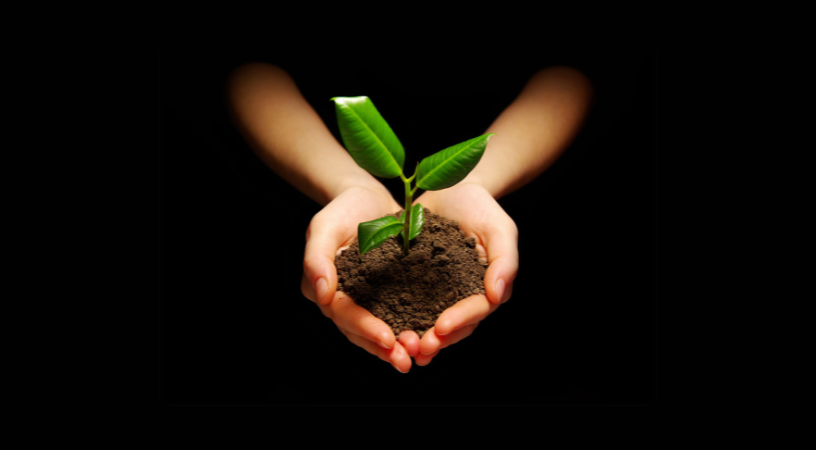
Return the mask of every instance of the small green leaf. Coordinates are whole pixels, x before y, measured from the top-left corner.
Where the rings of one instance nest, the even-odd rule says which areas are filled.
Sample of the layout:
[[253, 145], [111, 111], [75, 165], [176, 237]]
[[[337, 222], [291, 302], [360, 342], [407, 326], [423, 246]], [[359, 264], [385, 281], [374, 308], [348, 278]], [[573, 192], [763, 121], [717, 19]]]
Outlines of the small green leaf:
[[449, 188], [465, 178], [478, 163], [486, 148], [489, 137], [496, 133], [489, 133], [452, 146], [438, 152], [422, 160], [417, 170], [417, 186], [423, 189], [432, 191]]
[[356, 163], [374, 176], [385, 178], [393, 178], [401, 175], [405, 157], [403, 146], [388, 124], [382, 117], [368, 97], [335, 97], [331, 99], [335, 102], [338, 123], [342, 139], [347, 149]]
[[375, 248], [383, 244], [388, 238], [397, 234], [402, 230], [403, 225], [400, 220], [392, 216], [387, 216], [382, 218], [358, 224], [358, 232], [359, 254], [362, 255]]
[[[422, 227], [424, 223], [424, 211], [422, 205], [416, 204], [411, 207], [411, 215], [410, 236], [410, 240], [414, 239], [421, 233]], [[405, 212], [404, 210], [399, 220], [404, 224], [405, 216]], [[404, 234], [401, 230], [400, 235], [404, 238]]]

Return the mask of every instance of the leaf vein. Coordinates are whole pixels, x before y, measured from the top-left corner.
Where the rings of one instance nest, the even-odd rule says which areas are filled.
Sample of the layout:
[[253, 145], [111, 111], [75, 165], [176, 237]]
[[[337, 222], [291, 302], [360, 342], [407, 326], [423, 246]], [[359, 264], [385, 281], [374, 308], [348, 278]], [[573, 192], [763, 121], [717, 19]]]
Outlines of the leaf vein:
[[433, 174], [437, 170], [445, 165], [451, 160], [463, 152], [475, 145], [479, 141], [477, 140], [460, 150], [460, 151], [455, 153], [444, 161], [435, 167], [422, 178], [423, 179], [418, 180], [417, 185], [418, 185]]
[[363, 124], [366, 128], [377, 141], [385, 151], [388, 155], [396, 168], [401, 172], [399, 165], [394, 157], [377, 135], [368, 125], [362, 118], [362, 117], [358, 115], [350, 105], [347, 105], [348, 109], [358, 118], [359, 122]]

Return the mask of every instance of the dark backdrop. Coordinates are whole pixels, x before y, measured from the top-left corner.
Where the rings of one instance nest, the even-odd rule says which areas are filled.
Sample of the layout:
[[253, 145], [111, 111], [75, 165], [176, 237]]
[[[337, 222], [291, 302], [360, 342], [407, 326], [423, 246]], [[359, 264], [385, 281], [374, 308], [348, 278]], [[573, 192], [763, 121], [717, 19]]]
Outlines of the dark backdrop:
[[[160, 287], [159, 304], [159, 398], [170, 404], [405, 404], [438, 403], [553, 404], [561, 403], [640, 404], [653, 402], [656, 393], [657, 251], [657, 52], [648, 47], [446, 46], [323, 46], [180, 46], [159, 50]], [[520, 269], [512, 299], [481, 323], [473, 335], [446, 349], [427, 367], [415, 366], [405, 375], [349, 342], [299, 291], [306, 227], [321, 207], [281, 180], [257, 159], [230, 123], [223, 99], [224, 78], [238, 65], [256, 60], [277, 64], [289, 71], [305, 96], [339, 140], [331, 97], [369, 95], [406, 147], [406, 166], [440, 149], [480, 134], [520, 91], [534, 71], [552, 65], [569, 65], [586, 73], [596, 89], [595, 105], [580, 135], [555, 165], [532, 183], [498, 201], [519, 226]], [[397, 199], [403, 196], [399, 179], [385, 182]]]

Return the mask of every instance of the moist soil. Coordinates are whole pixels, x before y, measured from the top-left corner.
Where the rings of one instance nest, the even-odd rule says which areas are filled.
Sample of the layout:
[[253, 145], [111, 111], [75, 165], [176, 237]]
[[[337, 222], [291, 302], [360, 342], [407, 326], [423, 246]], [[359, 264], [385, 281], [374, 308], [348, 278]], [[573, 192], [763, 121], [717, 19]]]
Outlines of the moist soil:
[[[432, 213], [424, 207], [424, 223], [421, 234], [410, 243], [410, 255], [403, 255], [402, 237], [391, 237], [381, 246], [363, 255], [363, 262], [360, 261], [357, 238], [337, 257], [335, 263], [338, 273], [338, 291], [343, 291], [358, 304], [389, 325], [396, 336], [403, 330], [414, 330], [421, 338], [443, 311], [463, 299], [475, 294], [485, 294], [483, 283], [487, 265], [486, 260], [479, 258], [475, 239], [471, 237], [466, 238], [457, 222]], [[399, 218], [402, 210], [392, 215]]]

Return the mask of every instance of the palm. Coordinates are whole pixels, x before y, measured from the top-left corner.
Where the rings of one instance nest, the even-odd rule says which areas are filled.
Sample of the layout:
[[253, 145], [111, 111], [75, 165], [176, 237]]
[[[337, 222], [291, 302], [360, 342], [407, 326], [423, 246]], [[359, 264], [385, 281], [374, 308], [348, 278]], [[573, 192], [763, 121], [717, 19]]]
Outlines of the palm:
[[356, 236], [359, 223], [373, 220], [398, 211], [400, 208], [390, 195], [363, 188], [354, 188], [345, 191], [331, 202], [316, 216], [315, 220], [325, 219], [329, 223], [326, 231], [336, 234], [336, 238], [340, 244], [338, 251], [348, 246]]
[[418, 198], [417, 202], [428, 208], [433, 212], [459, 222], [461, 229], [469, 236], [475, 237], [477, 241], [477, 248], [480, 252], [480, 257], [486, 257], [483, 243], [486, 236], [485, 230], [486, 226], [496, 219], [498, 215], [507, 216], [488, 192], [480, 186], [473, 184], [461, 184], [442, 191], [426, 192]]

